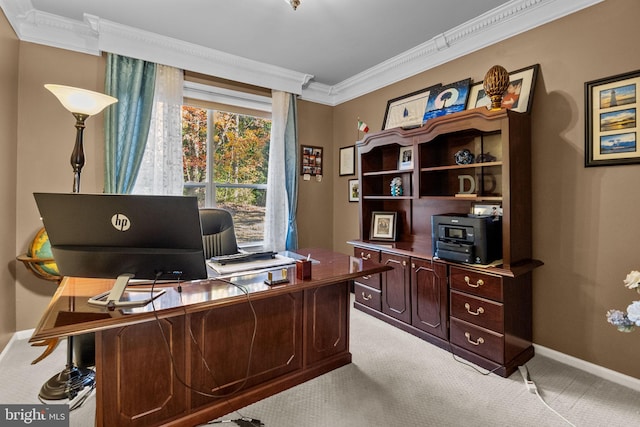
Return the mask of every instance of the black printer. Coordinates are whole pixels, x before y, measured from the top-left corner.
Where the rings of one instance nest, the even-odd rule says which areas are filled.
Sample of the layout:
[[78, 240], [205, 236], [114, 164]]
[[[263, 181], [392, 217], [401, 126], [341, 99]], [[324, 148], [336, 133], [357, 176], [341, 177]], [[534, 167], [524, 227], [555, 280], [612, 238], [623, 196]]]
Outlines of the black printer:
[[432, 239], [434, 256], [446, 260], [472, 264], [488, 264], [502, 258], [502, 223], [501, 216], [487, 215], [480, 215], [442, 214], [432, 216]]

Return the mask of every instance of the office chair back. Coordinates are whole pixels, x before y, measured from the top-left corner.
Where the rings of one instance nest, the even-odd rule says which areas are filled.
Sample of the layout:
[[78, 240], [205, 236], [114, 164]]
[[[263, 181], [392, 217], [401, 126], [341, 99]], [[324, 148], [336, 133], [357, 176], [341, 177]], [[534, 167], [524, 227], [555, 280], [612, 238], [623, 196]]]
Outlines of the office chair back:
[[205, 258], [208, 259], [214, 256], [233, 254], [237, 253], [238, 249], [232, 216], [229, 212], [223, 209], [211, 208], [200, 209], [200, 218], [203, 237], [203, 245]]

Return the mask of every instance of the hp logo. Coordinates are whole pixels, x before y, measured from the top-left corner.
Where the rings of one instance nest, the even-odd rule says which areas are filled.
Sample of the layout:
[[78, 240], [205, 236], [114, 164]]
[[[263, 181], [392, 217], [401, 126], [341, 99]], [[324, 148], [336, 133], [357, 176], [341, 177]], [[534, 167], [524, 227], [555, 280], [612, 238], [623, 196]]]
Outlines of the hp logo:
[[112, 215], [111, 222], [112, 224], [115, 229], [119, 231], [126, 231], [130, 228], [131, 222], [128, 217], [127, 217], [123, 214], [119, 213]]

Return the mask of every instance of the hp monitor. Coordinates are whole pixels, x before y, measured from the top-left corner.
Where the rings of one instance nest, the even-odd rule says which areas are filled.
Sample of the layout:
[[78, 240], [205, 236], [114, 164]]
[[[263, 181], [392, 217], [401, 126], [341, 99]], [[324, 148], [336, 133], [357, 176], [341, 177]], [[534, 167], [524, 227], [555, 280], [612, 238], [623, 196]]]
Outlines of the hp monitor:
[[117, 279], [112, 291], [89, 299], [91, 304], [113, 308], [145, 305], [164, 291], [159, 291], [142, 298], [125, 297], [125, 288], [131, 278], [156, 280], [160, 279], [187, 280], [207, 278], [198, 206], [196, 197], [170, 196], [153, 196], [108, 194], [47, 193], [33, 193], [51, 244], [52, 253], [60, 274], [64, 276]]

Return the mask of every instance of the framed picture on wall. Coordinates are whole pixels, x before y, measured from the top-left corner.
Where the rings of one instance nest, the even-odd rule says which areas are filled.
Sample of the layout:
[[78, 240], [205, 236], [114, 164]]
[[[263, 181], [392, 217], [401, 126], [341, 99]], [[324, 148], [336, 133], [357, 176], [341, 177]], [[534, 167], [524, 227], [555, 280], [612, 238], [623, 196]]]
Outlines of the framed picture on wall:
[[638, 144], [638, 126], [637, 117], [639, 105], [638, 100], [638, 88], [640, 84], [640, 70], [591, 81], [585, 83], [585, 167], [619, 165], [640, 163], [640, 150]]
[[359, 186], [359, 180], [357, 179], [350, 179], [348, 184], [349, 186], [349, 202], [358, 202], [360, 197]]
[[322, 171], [323, 165], [323, 156], [322, 158], [323, 149], [322, 147], [302, 145], [302, 153], [300, 161], [300, 171], [301, 175], [319, 176], [323, 175]]
[[[503, 97], [501, 107], [524, 113], [530, 111], [533, 98], [533, 93], [539, 68], [539, 64], [535, 64], [509, 73], [509, 86]], [[472, 84], [470, 91], [467, 109], [472, 109], [480, 107], [490, 107], [491, 101], [484, 91], [483, 82]]]
[[347, 147], [340, 148], [340, 165], [339, 176], [346, 176], [355, 174], [355, 145]]
[[370, 240], [396, 241], [396, 228], [397, 212], [381, 212], [372, 212], [372, 217], [370, 235]]

